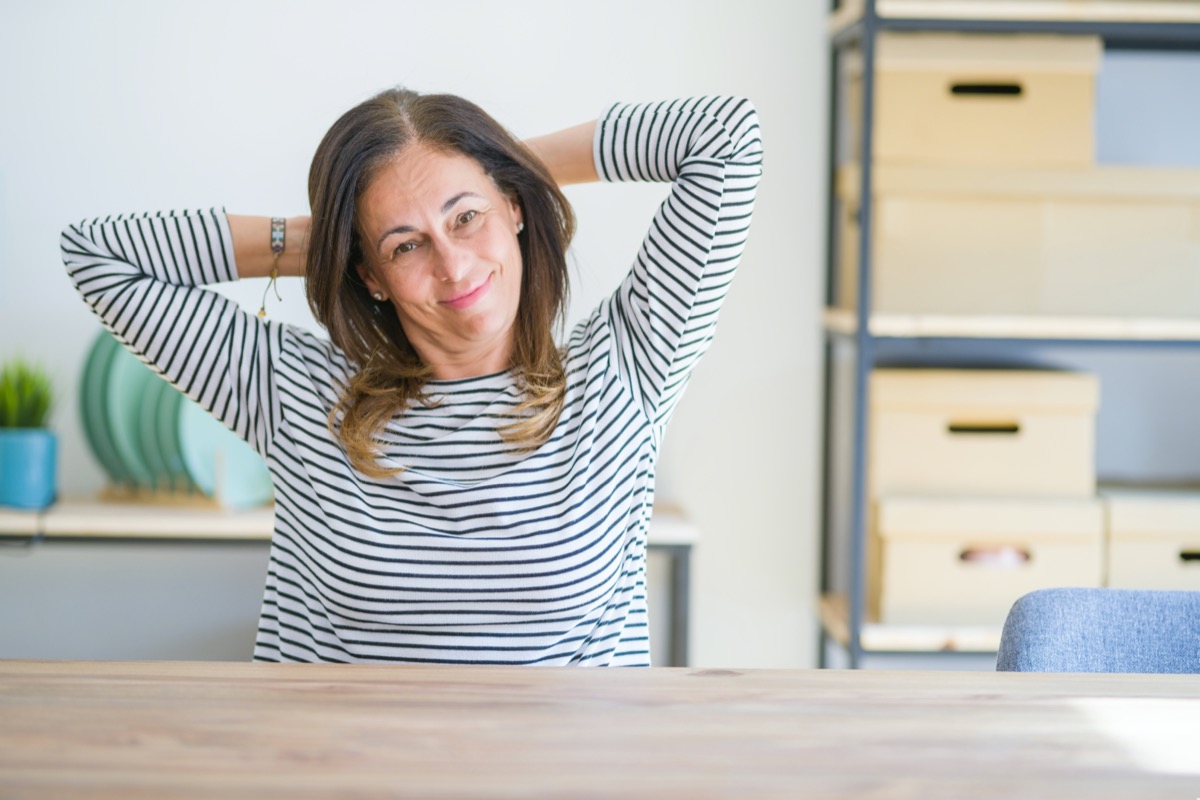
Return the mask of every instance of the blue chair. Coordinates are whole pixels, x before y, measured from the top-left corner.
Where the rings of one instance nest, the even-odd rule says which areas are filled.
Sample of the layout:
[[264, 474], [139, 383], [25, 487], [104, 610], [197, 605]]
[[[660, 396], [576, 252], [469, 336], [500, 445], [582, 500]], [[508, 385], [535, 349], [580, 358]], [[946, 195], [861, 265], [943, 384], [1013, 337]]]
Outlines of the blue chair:
[[1082, 588], [1038, 589], [1016, 600], [1003, 626], [997, 661], [997, 671], [1140, 673], [1200, 673], [1200, 592]]

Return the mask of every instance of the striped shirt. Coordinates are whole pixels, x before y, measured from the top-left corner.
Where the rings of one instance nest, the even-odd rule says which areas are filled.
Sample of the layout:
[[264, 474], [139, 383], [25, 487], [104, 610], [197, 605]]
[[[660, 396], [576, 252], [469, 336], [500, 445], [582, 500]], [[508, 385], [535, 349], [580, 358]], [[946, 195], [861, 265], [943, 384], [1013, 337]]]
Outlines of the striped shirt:
[[713, 333], [719, 309], [744, 248], [762, 162], [757, 115], [748, 100], [703, 97], [655, 104], [614, 106], [599, 120], [592, 149], [601, 180], [673, 182], [622, 285], [570, 334], [565, 350], [567, 385], [564, 411], [550, 439], [533, 453], [514, 453], [497, 432], [520, 399], [510, 372], [450, 381], [430, 381], [425, 391], [442, 402], [405, 409], [382, 433], [382, 463], [406, 470], [389, 479], [370, 479], [354, 469], [325, 422], [353, 365], [328, 341], [297, 327], [255, 317], [202, 285], [237, 279], [228, 220], [218, 211], [192, 211], [111, 217], [83, 222], [63, 230], [62, 249], [69, 274], [90, 308], [131, 351], [247, 441], [267, 460], [275, 488], [275, 526], [254, 654], [261, 661], [628, 665], [650, 664], [645, 573], [646, 540], [657, 460], [665, 426]]

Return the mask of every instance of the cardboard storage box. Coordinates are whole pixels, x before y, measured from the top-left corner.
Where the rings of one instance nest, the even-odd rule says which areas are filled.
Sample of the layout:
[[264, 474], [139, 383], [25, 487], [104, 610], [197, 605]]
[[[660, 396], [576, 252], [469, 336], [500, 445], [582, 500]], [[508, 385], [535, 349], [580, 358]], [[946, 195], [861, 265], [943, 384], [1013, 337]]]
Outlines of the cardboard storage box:
[[[1200, 316], [1200, 169], [1098, 167], [1084, 170], [877, 168], [873, 178], [872, 309], [877, 312], [946, 315], [1041, 315], [1193, 318]], [[838, 305], [853, 308], [857, 294], [859, 240], [858, 169], [848, 166], [839, 172], [840, 223]]]
[[1107, 552], [1107, 585], [1115, 588], [1148, 589], [1200, 590], [1200, 488], [1189, 490], [1103, 490], [1102, 496], [1107, 508], [1108, 523]]
[[869, 387], [868, 478], [871, 497], [911, 493], [1092, 497], [1095, 491], [1095, 422], [1099, 391], [1098, 379], [1090, 374], [1048, 371], [1004, 370], [879, 369], [872, 371]]
[[[887, 32], [877, 36], [874, 159], [877, 163], [1019, 166], [1087, 166], [1095, 161], [1095, 81], [1103, 51], [1101, 40], [1091, 36]], [[847, 107], [850, 130], [861, 136], [861, 59], [851, 59], [848, 63]]]
[[1099, 499], [1017, 498], [948, 498], [899, 496], [882, 498], [875, 508], [870, 561], [871, 604], [881, 622], [898, 624], [1001, 625], [1014, 601], [1026, 592], [1047, 586], [1101, 586], [1102, 571], [1103, 509]]

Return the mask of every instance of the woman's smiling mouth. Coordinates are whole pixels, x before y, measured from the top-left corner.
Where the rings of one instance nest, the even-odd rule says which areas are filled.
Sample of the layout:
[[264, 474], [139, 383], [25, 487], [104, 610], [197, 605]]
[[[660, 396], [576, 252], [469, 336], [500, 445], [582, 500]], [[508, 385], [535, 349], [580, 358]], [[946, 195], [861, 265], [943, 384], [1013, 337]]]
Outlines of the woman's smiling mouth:
[[489, 274], [487, 278], [480, 284], [469, 291], [447, 300], [441, 301], [443, 304], [455, 309], [461, 310], [474, 304], [478, 301], [483, 298], [490, 286], [493, 274]]

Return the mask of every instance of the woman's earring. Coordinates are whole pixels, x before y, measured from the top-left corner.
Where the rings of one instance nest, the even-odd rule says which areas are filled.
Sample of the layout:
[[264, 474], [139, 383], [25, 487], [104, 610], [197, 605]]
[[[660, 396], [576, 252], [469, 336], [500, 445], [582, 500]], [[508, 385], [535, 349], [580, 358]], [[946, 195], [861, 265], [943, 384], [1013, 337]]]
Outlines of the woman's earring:
[[523, 222], [518, 222], [518, 224], [516, 230], [517, 234], [519, 234], [523, 232], [524, 228], [525, 227]]
[[381, 302], [385, 300], [385, 295], [380, 291], [375, 291], [372, 296], [375, 300]]

